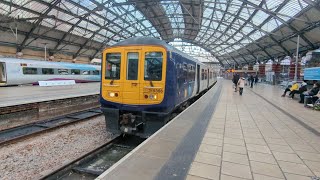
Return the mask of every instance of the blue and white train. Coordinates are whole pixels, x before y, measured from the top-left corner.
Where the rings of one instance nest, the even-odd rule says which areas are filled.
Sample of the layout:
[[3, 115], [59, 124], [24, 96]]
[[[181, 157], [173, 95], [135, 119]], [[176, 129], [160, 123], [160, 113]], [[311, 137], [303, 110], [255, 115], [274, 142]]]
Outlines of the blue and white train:
[[9, 58], [0, 58], [0, 86], [16, 85], [27, 84], [36, 84], [40, 81], [57, 80], [75, 80], [75, 82], [95, 82], [100, 81], [101, 77], [101, 66], [92, 65], [84, 64], [79, 64], [59, 62], [54, 62], [31, 60], [27, 59]]

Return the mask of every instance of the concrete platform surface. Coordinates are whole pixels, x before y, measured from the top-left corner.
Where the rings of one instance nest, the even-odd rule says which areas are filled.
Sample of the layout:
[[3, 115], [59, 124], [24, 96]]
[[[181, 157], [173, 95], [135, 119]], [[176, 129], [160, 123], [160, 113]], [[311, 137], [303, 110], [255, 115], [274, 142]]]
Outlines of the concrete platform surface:
[[75, 85], [65, 86], [46, 87], [34, 86], [22, 86], [4, 87], [0, 87], [0, 107], [3, 107], [16, 105], [32, 103], [45, 101], [75, 97], [99, 94], [100, 90], [100, 83], [80, 83]]
[[295, 180], [309, 180], [313, 177], [320, 176], [320, 139], [319, 130], [320, 112], [305, 108], [295, 100], [280, 97], [282, 92], [278, 87], [260, 84], [252, 88], [245, 87], [243, 97], [233, 91], [231, 81], [225, 80], [219, 83], [198, 101], [146, 141], [96, 179], [137, 179], [141, 180], [148, 179], [176, 179], [199, 180], [217, 179], [226, 180], [243, 180], [248, 179], [265, 180], [278, 180], [282, 179]]

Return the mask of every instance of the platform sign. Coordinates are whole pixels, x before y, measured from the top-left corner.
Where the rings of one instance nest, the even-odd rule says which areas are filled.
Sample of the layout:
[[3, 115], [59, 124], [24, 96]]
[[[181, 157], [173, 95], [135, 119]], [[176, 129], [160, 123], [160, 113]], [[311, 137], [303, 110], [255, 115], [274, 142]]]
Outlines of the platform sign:
[[304, 79], [307, 80], [320, 80], [320, 67], [316, 67], [314, 68], [305, 68], [304, 71]]
[[53, 81], [38, 81], [40, 87], [41, 86], [59, 86], [72, 85], [76, 84], [75, 81], [76, 80], [55, 80]]

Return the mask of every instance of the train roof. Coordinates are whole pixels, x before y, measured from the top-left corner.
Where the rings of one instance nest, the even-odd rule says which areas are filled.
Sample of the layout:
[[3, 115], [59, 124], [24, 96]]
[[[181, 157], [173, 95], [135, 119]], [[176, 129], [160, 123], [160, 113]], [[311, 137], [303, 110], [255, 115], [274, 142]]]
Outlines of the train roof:
[[157, 45], [162, 46], [168, 50], [169, 51], [175, 52], [187, 58], [197, 62], [203, 64], [202, 62], [198, 60], [193, 57], [192, 57], [181, 51], [170, 45], [164, 41], [162, 40], [150, 37], [133, 37], [128, 39], [127, 39], [113, 45], [111, 47], [121, 46], [134, 45]]
[[72, 67], [84, 68], [87, 67], [99, 67], [101, 66], [86, 64], [79, 64], [73, 63], [61, 62], [43, 61], [39, 60], [25, 59], [14, 58], [4, 57], [0, 57], [0, 62], [13, 63], [33, 63], [41, 65], [58, 65]]

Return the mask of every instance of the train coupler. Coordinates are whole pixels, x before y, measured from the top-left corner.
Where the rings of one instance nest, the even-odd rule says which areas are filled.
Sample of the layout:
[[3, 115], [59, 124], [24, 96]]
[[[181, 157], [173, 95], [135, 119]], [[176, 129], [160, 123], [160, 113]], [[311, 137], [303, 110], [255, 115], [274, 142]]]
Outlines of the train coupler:
[[131, 114], [133, 113], [128, 113], [120, 115], [120, 123], [119, 121], [120, 127], [120, 131], [126, 134], [132, 134], [138, 131], [139, 129], [143, 124], [142, 122], [138, 122], [138, 120], [136, 119], [140, 118], [136, 115]]

